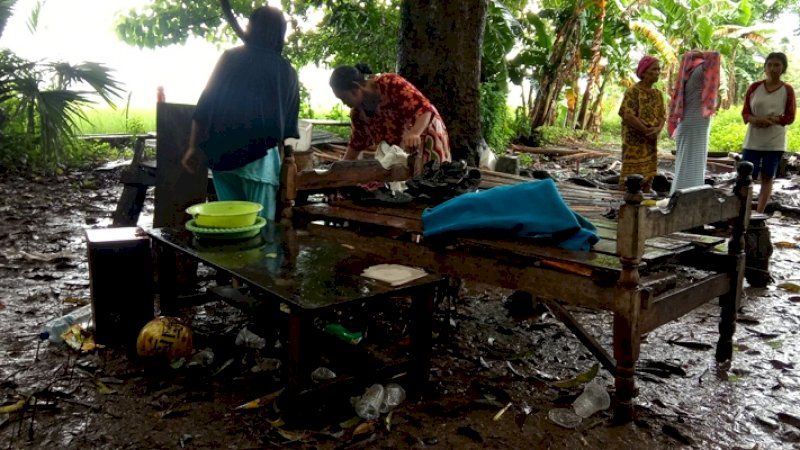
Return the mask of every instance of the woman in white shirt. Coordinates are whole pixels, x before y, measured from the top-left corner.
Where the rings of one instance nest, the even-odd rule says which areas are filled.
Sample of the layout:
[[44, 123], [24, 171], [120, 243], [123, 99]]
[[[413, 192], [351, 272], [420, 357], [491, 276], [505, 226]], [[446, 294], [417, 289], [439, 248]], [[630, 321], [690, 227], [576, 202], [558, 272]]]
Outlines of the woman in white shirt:
[[786, 126], [794, 122], [796, 107], [796, 102], [793, 88], [779, 79], [787, 70], [787, 58], [784, 53], [774, 52], [768, 55], [764, 64], [765, 79], [754, 83], [748, 88], [742, 112], [744, 122], [748, 124], [747, 132], [743, 146], [743, 159], [754, 164], [753, 178], [760, 177], [761, 184], [757, 207], [758, 212], [763, 213], [771, 196], [773, 181], [783, 154], [786, 150]]

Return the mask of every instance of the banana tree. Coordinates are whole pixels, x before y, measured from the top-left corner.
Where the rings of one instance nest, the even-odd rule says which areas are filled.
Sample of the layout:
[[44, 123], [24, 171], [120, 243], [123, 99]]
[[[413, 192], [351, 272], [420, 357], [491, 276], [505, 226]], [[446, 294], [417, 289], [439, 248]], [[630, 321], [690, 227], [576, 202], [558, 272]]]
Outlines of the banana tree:
[[600, 74], [601, 68], [602, 46], [606, 14], [606, 0], [595, 0], [590, 6], [592, 10], [596, 10], [594, 32], [590, 50], [590, 66], [587, 75], [587, 80], [579, 111], [576, 120], [576, 128], [581, 129], [585, 129], [588, 124], [588, 118], [587, 111], [591, 98], [592, 92], [596, 84]]
[[584, 3], [580, 0], [570, 3], [563, 9], [554, 13], [557, 25], [556, 37], [546, 65], [539, 73], [536, 82], [538, 89], [537, 95], [530, 113], [531, 131], [541, 126], [552, 124], [555, 118], [556, 103], [566, 80], [574, 75], [580, 57], [579, 46], [585, 23], [585, 10]]

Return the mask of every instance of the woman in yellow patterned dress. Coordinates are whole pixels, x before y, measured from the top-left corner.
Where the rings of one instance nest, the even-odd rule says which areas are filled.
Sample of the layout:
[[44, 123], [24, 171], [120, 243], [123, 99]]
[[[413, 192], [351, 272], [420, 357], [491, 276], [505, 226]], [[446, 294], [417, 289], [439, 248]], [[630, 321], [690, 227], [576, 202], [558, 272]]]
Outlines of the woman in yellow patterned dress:
[[644, 191], [649, 192], [653, 178], [657, 173], [658, 154], [657, 149], [658, 137], [665, 123], [666, 116], [664, 99], [661, 92], [652, 87], [659, 79], [661, 67], [658, 60], [651, 56], [644, 56], [638, 64], [636, 74], [641, 80], [626, 90], [619, 114], [622, 118], [622, 167], [619, 184], [623, 185], [627, 175], [638, 174], [644, 176]]

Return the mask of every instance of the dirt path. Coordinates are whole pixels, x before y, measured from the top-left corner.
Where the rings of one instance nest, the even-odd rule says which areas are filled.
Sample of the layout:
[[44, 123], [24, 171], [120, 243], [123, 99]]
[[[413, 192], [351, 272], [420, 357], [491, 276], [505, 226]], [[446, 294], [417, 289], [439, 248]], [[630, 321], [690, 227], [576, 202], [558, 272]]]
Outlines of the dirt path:
[[[215, 360], [201, 368], [148, 366], [122, 352], [106, 349], [83, 355], [47, 342], [40, 343], [38, 334], [45, 322], [90, 299], [83, 228], [107, 226], [119, 191], [114, 171], [69, 174], [49, 183], [0, 174], [0, 408], [28, 399], [22, 410], [0, 415], [0, 448], [261, 448], [265, 447], [326, 448], [545, 448], [564, 449], [587, 448], [800, 448], [800, 420], [798, 367], [800, 311], [800, 286], [797, 220], [778, 217], [768, 220], [774, 242], [786, 242], [771, 256], [775, 283], [764, 289], [748, 288], [735, 337], [737, 353], [731, 367], [719, 368], [712, 362], [719, 308], [710, 304], [646, 336], [642, 351], [638, 421], [624, 426], [612, 426], [608, 410], [594, 415], [574, 429], [564, 429], [548, 419], [549, 410], [570, 405], [582, 387], [558, 388], [553, 384], [591, 369], [595, 361], [565, 327], [543, 310], [529, 310], [524, 318], [507, 296], [509, 292], [476, 285], [466, 287], [448, 315], [444, 305], [437, 312], [431, 391], [419, 401], [408, 400], [374, 423], [357, 419], [346, 397], [321, 405], [294, 405], [295, 409], [309, 408], [300, 418], [288, 416], [274, 404], [246, 412], [234, 407], [280, 389], [279, 347], [248, 351], [234, 345], [235, 336], [244, 327], [257, 325], [237, 310], [217, 301], [182, 310], [195, 332], [195, 349], [210, 348]], [[575, 312], [590, 328], [609, 330], [610, 316], [583, 311]], [[600, 369], [598, 381], [613, 389], [612, 377]], [[396, 323], [392, 311], [383, 318], [388, 326]], [[213, 278], [207, 270], [201, 273], [206, 284]]]

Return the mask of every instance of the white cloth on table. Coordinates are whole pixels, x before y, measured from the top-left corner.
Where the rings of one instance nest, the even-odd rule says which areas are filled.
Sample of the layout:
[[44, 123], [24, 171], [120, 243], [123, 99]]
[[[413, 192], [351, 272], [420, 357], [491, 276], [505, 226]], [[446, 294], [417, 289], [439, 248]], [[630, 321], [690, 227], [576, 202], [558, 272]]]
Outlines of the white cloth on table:
[[[402, 148], [396, 145], [390, 145], [385, 141], [381, 141], [376, 150], [375, 159], [380, 163], [383, 168], [388, 170], [394, 165], [407, 165], [408, 155]], [[404, 181], [396, 181], [388, 183], [390, 189], [394, 192], [401, 192], [406, 190], [406, 186]]]
[[362, 272], [362, 276], [386, 282], [393, 286], [398, 286], [428, 275], [424, 270], [397, 264], [380, 264], [369, 267]]

